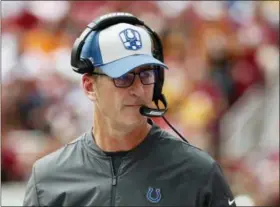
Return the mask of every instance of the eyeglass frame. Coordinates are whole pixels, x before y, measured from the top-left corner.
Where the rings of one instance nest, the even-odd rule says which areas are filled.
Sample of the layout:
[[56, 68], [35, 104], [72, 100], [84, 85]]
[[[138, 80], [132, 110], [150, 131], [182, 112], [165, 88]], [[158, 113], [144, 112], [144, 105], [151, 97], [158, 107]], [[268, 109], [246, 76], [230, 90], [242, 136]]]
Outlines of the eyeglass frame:
[[[113, 80], [113, 82], [115, 86], [115, 87], [120, 88], [126, 88], [130, 87], [134, 83], [136, 75], [138, 75], [140, 80], [143, 85], [151, 85], [155, 84], [156, 80], [156, 72], [159, 70], [155, 68], [153, 68], [151, 69], [143, 70], [139, 72], [129, 72], [119, 77], [119, 78], [126, 75], [128, 74], [132, 74], [134, 75], [132, 80], [130, 84], [130, 85], [122, 87], [118, 86], [115, 82], [116, 79], [119, 79], [117, 78], [113, 78], [107, 75], [108, 74], [100, 73], [92, 72], [93, 75], [97, 75], [106, 76]], [[154, 73], [154, 82], [152, 83], [147, 84], [143, 83], [142, 79], [141, 78], [140, 73], [145, 72], [147, 71], [153, 71]]]

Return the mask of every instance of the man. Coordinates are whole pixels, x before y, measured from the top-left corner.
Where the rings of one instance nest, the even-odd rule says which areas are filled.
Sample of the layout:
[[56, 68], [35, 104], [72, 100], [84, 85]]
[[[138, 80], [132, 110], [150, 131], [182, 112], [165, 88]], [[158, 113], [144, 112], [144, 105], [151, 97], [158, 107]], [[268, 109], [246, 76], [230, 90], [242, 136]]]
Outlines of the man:
[[94, 68], [93, 72], [85, 73], [82, 77], [82, 84], [85, 94], [94, 105], [94, 121], [92, 129], [64, 147], [40, 159], [34, 164], [32, 174], [27, 186], [24, 202], [24, 206], [42, 206], [46, 205], [67, 206], [151, 206], [155, 205], [168, 206], [182, 205], [187, 206], [235, 206], [233, 196], [229, 187], [224, 178], [218, 165], [208, 154], [162, 130], [148, 118], [138, 112], [142, 106], [152, 106], [152, 101], [155, 94], [154, 88], [158, 81], [159, 70], [168, 67], [163, 63], [155, 58], [152, 52], [153, 46], [151, 37], [147, 30], [139, 26], [120, 22], [96, 31], [91, 31], [85, 39], [79, 58], [91, 60]]

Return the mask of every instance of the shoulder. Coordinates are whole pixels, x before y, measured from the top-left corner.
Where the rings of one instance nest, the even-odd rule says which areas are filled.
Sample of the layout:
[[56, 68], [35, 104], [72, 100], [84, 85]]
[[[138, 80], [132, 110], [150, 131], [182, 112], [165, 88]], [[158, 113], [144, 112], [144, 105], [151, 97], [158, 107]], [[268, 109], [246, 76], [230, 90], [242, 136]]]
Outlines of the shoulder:
[[165, 151], [167, 160], [168, 159], [172, 159], [172, 161], [179, 161], [187, 167], [194, 169], [201, 170], [205, 172], [210, 172], [213, 167], [216, 163], [216, 162], [213, 158], [209, 153], [193, 145], [184, 141], [180, 138], [173, 135], [164, 130], [161, 129], [161, 135], [159, 141], [159, 147], [161, 148], [160, 151]]
[[79, 157], [81, 157], [82, 149], [82, 144], [83, 138], [85, 134], [81, 135], [81, 136], [69, 143], [55, 151], [39, 159], [35, 162], [33, 166], [37, 181], [43, 181], [45, 177], [46, 178], [54, 175], [53, 171], [54, 172], [62, 172], [78, 164], [80, 164], [79, 163], [78, 159], [83, 159]]

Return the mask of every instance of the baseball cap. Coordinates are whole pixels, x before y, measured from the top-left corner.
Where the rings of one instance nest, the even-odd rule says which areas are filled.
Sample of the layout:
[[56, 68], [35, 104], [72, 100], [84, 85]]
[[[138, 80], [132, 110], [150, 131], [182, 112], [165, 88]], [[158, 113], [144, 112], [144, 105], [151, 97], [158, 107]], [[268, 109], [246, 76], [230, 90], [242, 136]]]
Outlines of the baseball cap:
[[111, 26], [103, 30], [99, 31], [93, 31], [87, 38], [81, 52], [81, 58], [89, 58], [92, 62], [94, 66], [99, 68], [107, 75], [113, 78], [117, 78], [138, 67], [146, 65], [154, 65], [162, 67], [168, 69], [166, 65], [157, 59], [153, 57], [152, 52], [152, 40], [148, 32], [143, 28], [135, 26], [130, 24], [124, 23], [120, 23]]

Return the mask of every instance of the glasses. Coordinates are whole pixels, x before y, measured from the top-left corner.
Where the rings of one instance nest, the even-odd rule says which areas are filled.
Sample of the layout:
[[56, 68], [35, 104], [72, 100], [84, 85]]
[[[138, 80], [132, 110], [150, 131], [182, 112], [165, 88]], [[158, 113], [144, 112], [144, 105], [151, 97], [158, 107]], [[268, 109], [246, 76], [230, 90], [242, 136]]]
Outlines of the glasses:
[[[135, 76], [138, 75], [143, 85], [150, 85], [155, 83], [156, 69], [151, 69], [147, 70], [144, 70], [137, 73], [135, 72], [131, 72], [127, 73], [122, 76], [118, 78], [112, 78], [114, 83], [116, 87], [121, 88], [123, 88], [130, 87], [133, 83], [135, 79]], [[110, 77], [108, 75], [101, 73], [94, 73], [93, 71], [93, 74], [98, 75], [102, 75]]]

